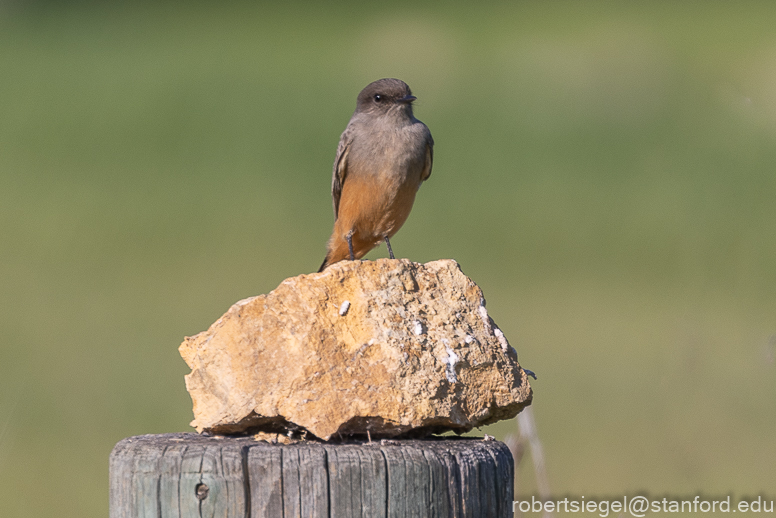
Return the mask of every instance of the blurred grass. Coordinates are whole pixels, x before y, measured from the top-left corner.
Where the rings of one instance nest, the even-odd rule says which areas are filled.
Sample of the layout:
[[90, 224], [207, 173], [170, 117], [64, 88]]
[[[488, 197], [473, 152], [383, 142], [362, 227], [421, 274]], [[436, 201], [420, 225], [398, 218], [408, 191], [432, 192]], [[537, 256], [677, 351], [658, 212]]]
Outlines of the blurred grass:
[[[534, 406], [553, 493], [604, 497], [630, 492], [754, 494], [773, 490], [776, 416], [776, 201], [776, 35], [772, 29], [776, 6], [769, 2], [555, 2], [478, 4], [277, 4], [0, 4], [0, 478], [4, 516], [105, 516], [107, 508], [107, 457], [114, 443], [128, 435], [186, 430], [191, 413], [177, 346], [184, 336], [202, 331], [238, 299], [272, 290], [285, 277], [315, 271], [332, 223], [329, 186], [334, 149], [363, 85], [380, 77], [402, 77], [419, 97], [416, 113], [431, 129], [437, 143], [433, 176], [420, 192], [412, 217], [393, 241], [397, 255], [419, 261], [454, 257], [485, 292], [490, 312], [517, 348], [522, 363], [537, 372]], [[491, 428], [501, 438], [515, 426], [511, 421]]]

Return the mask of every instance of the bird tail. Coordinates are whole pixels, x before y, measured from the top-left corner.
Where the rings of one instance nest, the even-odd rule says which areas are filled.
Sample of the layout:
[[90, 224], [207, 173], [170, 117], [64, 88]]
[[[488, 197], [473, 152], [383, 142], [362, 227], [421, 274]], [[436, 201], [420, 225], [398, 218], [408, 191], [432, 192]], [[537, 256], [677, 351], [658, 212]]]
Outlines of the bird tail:
[[324, 258], [323, 262], [320, 267], [318, 271], [319, 273], [323, 271], [328, 265], [329, 258], [329, 254], [327, 253], [326, 257]]

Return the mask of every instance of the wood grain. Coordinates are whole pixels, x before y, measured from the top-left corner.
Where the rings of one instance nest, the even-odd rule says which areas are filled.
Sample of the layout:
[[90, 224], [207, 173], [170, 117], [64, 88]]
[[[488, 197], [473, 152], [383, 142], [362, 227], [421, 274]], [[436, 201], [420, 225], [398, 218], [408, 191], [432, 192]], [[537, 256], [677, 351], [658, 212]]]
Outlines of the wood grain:
[[148, 517], [161, 518], [206, 517], [265, 518], [446, 518], [450, 517], [499, 518], [512, 516], [514, 466], [511, 454], [503, 443], [478, 439], [456, 438], [396, 441], [392, 444], [357, 442], [341, 444], [311, 442], [283, 445], [255, 441], [251, 438], [225, 438], [186, 434], [132, 436], [119, 442], [110, 456], [110, 518]]

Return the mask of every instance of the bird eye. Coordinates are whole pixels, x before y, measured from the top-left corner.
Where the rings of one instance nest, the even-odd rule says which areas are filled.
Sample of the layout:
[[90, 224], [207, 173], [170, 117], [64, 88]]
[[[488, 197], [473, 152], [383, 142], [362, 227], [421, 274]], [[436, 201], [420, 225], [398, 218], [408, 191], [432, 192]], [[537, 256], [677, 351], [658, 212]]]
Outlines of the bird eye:
[[382, 101], [383, 97], [381, 94], [375, 94], [374, 97], [375, 102], [379, 102], [378, 103]]

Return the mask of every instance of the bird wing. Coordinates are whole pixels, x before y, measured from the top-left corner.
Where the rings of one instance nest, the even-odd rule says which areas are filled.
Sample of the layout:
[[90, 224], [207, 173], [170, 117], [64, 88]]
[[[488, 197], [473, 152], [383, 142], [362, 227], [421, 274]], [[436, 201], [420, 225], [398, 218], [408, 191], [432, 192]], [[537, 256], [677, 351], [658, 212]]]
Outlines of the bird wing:
[[429, 133], [427, 138], [426, 149], [426, 154], [424, 166], [421, 175], [421, 180], [424, 181], [430, 177], [432, 169], [433, 161], [433, 147], [434, 143], [433, 139]]
[[341, 136], [338, 146], [336, 156], [333, 167], [332, 182], [332, 197], [335, 220], [336, 221], [338, 217], [338, 211], [341, 194], [347, 171], [347, 157], [353, 138], [353, 133], [349, 125]]

